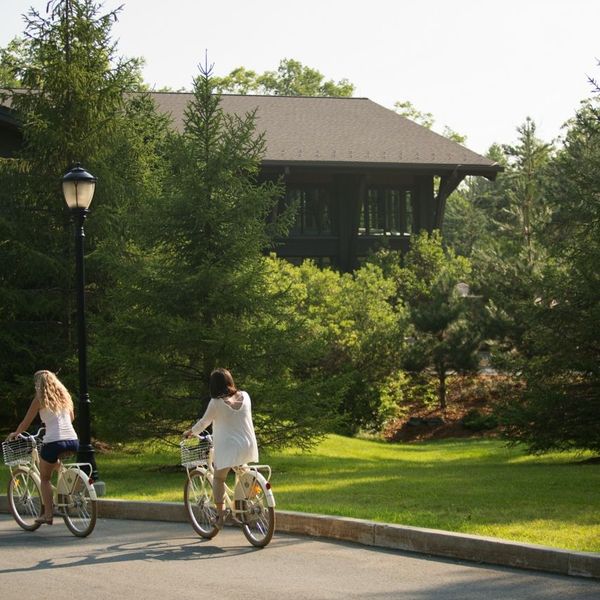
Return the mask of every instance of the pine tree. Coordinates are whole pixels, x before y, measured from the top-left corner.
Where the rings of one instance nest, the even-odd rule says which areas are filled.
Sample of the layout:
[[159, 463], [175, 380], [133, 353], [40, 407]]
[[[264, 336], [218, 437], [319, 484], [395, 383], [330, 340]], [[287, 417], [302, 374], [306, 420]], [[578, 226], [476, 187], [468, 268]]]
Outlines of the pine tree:
[[[299, 436], [308, 426], [298, 429], [301, 412], [286, 402], [284, 388], [296, 390], [298, 398], [304, 395], [293, 379], [282, 384], [291, 366], [282, 362], [282, 356], [294, 364], [293, 340], [285, 337], [287, 323], [276, 315], [286, 310], [280, 290], [272, 290], [264, 254], [287, 221], [274, 223], [268, 219], [283, 190], [276, 184], [259, 181], [259, 167], [264, 148], [264, 136], [255, 130], [255, 114], [231, 115], [223, 112], [219, 95], [213, 93], [212, 68], [205, 63], [194, 83], [193, 97], [185, 112], [184, 133], [171, 136], [168, 153], [169, 173], [161, 196], [140, 210], [140, 228], [127, 254], [121, 258], [118, 281], [110, 296], [110, 305], [128, 307], [105, 325], [108, 332], [98, 350], [114, 380], [119, 395], [128, 399], [115, 408], [129, 435], [146, 436], [150, 427], [158, 436], [181, 431], [184, 424], [200, 415], [208, 402], [209, 373], [217, 366], [228, 366], [240, 382], [250, 386], [256, 422], [270, 424], [259, 433], [262, 443], [281, 444]], [[110, 418], [104, 428], [106, 435], [123, 435], [125, 430], [110, 432]], [[281, 387], [274, 397], [273, 382]], [[315, 421], [309, 414], [303, 421]]]
[[[99, 247], [123, 247], [124, 233], [134, 217], [128, 209], [151, 189], [150, 144], [140, 145], [142, 123], [153, 112], [146, 100], [126, 96], [127, 92], [139, 90], [139, 61], [119, 59], [109, 33], [119, 11], [102, 14], [93, 0], [56, 0], [48, 4], [48, 12], [45, 16], [32, 9], [27, 16], [24, 49], [18, 73], [23, 90], [11, 96], [12, 105], [22, 122], [24, 145], [19, 159], [3, 161], [0, 170], [0, 275], [3, 282], [0, 300], [3, 339], [0, 380], [12, 420], [23, 411], [30, 395], [32, 373], [39, 368], [61, 370], [61, 376], [75, 392], [76, 370], [75, 364], [73, 231], [60, 186], [60, 177], [77, 161], [100, 179], [86, 226], [88, 256], [86, 277], [89, 313], [94, 313], [102, 302], [103, 291], [110, 285], [111, 276], [96, 258]], [[92, 330], [89, 337], [92, 345], [94, 334]]]
[[597, 194], [600, 184], [600, 125], [597, 102], [586, 102], [570, 124], [564, 145], [551, 165], [552, 179], [547, 188], [552, 217], [544, 229], [543, 242], [549, 259], [543, 269], [536, 302], [530, 303], [526, 336], [530, 355], [521, 365], [526, 386], [523, 398], [504, 407], [503, 415], [510, 438], [525, 443], [531, 452], [543, 452], [551, 450], [588, 449], [600, 453], [600, 278], [597, 271], [600, 258], [600, 205]]

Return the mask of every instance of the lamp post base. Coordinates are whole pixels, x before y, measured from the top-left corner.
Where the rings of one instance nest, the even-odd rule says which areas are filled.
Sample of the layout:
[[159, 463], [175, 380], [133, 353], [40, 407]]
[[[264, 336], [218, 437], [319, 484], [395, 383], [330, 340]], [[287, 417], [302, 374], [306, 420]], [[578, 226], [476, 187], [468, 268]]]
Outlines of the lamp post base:
[[102, 497], [106, 495], [106, 486], [104, 482], [100, 481], [94, 481], [93, 485], [95, 490], [98, 497]]

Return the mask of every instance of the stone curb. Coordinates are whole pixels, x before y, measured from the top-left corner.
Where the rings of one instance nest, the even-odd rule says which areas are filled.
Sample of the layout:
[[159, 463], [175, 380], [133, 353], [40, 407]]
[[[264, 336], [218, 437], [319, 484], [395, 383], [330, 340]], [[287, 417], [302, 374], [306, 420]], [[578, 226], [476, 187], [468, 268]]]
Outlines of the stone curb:
[[[407, 526], [380, 523], [359, 519], [277, 510], [276, 530], [285, 533], [320, 537], [370, 546], [418, 553], [440, 557], [526, 569], [565, 575], [600, 579], [600, 553], [588, 553], [563, 550], [545, 546], [508, 541], [502, 539]], [[187, 517], [183, 503], [151, 502], [99, 499], [99, 516], [105, 518], [177, 522], [187, 522]], [[7, 496], [0, 496], [0, 512], [8, 512]]]

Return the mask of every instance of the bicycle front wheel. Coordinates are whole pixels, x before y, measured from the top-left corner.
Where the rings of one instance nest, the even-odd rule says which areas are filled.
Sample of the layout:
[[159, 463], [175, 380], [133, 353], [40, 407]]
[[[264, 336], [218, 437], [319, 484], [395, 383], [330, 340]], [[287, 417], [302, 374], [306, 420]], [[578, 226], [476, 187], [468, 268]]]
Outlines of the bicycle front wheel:
[[21, 528], [28, 531], [33, 531], [40, 527], [40, 523], [35, 523], [35, 519], [41, 515], [42, 511], [42, 502], [41, 491], [38, 483], [28, 471], [21, 469], [16, 469], [9, 480], [7, 492], [9, 507], [14, 519]]
[[203, 538], [210, 539], [216, 535], [218, 531], [216, 524], [217, 511], [214, 499], [212, 483], [205, 472], [198, 470], [189, 473], [184, 489], [184, 502], [188, 517], [194, 530]]
[[244, 535], [251, 544], [257, 547], [264, 547], [270, 542], [274, 532], [275, 526], [275, 509], [267, 505], [265, 484], [262, 480], [254, 479], [246, 498], [243, 515], [242, 528]]
[[84, 479], [78, 476], [74, 480], [70, 486], [71, 490], [69, 494], [64, 494], [61, 499], [65, 501], [63, 519], [68, 529], [77, 537], [86, 537], [92, 532], [95, 526], [97, 518], [97, 501], [92, 499], [90, 491], [91, 487]]

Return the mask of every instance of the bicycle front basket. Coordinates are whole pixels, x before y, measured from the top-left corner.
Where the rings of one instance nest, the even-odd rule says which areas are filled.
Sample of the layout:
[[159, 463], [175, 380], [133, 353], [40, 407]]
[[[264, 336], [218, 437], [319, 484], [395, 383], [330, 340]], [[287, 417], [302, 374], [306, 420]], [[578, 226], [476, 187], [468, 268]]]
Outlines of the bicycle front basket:
[[189, 442], [183, 442], [181, 446], [181, 465], [189, 469], [201, 465], [205, 467], [208, 463], [209, 452], [212, 447], [212, 442], [207, 439], [190, 438]]
[[22, 464], [28, 464], [31, 460], [31, 456], [35, 443], [29, 438], [18, 438], [13, 440], [3, 442], [2, 445], [3, 457], [4, 463], [8, 466], [16, 466]]

